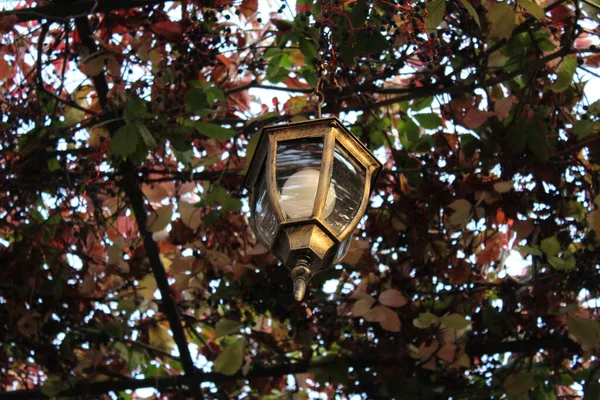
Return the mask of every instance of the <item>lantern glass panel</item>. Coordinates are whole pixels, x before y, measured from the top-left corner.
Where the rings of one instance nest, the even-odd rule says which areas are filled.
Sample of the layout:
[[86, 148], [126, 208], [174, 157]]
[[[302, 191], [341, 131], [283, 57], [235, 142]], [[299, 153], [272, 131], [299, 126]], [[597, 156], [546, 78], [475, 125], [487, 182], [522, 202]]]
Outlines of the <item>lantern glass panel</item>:
[[260, 175], [260, 179], [255, 191], [254, 210], [252, 214], [254, 217], [254, 230], [262, 242], [268, 245], [272, 244], [278, 224], [274, 211], [268, 197], [267, 179], [264, 168]]
[[366, 169], [356, 161], [338, 143], [334, 150], [334, 156], [331, 183], [335, 190], [335, 204], [330, 214], [325, 217], [326, 222], [330, 225], [334, 232], [338, 235], [349, 225], [359, 210], [365, 189]]
[[352, 235], [349, 235], [340, 245], [334, 259], [334, 263], [336, 263], [340, 261], [347, 253], [349, 249], [351, 243]]
[[[323, 152], [323, 137], [318, 137], [309, 138], [278, 142], [276, 158], [276, 170], [277, 188], [282, 210], [286, 219], [311, 218], [316, 197], [320, 174]], [[324, 215], [331, 211], [335, 202], [335, 191], [331, 186], [329, 192], [332, 196], [327, 202]]]

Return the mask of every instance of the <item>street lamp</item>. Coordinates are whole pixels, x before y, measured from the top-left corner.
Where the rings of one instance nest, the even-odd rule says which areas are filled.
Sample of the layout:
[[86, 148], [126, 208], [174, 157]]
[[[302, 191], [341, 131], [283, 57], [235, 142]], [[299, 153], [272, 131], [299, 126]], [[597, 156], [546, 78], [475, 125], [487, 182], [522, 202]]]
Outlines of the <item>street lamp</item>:
[[366, 210], [371, 190], [382, 165], [362, 143], [334, 117], [288, 124], [271, 126], [263, 130], [247, 173], [245, 185], [250, 193], [251, 223], [259, 242], [269, 249], [290, 271], [294, 284], [294, 296], [299, 302], [304, 296], [307, 284], [312, 276], [339, 261], [348, 251], [352, 234]]

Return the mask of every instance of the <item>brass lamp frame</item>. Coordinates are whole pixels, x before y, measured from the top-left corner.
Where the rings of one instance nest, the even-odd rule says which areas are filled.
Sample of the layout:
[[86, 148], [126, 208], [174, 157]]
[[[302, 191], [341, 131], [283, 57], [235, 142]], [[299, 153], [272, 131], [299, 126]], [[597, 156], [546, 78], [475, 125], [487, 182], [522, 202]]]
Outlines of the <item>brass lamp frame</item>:
[[[245, 185], [250, 194], [251, 211], [254, 212], [256, 197], [261, 194], [255, 192], [256, 185], [266, 172], [267, 196], [278, 225], [272, 243], [262, 243], [290, 270], [294, 285], [294, 296], [299, 302], [304, 296], [308, 282], [314, 274], [330, 267], [332, 263], [342, 258], [344, 254], [338, 255], [339, 248], [352, 234], [366, 210], [371, 192], [382, 166], [372, 153], [336, 118], [319, 119], [266, 127], [263, 131], [257, 145], [246, 176]], [[278, 143], [309, 138], [323, 138], [323, 149], [319, 179], [312, 216], [292, 219], [287, 218], [282, 208], [276, 180], [277, 152]], [[325, 220], [323, 214], [331, 181], [336, 143], [358, 165], [366, 170], [365, 183], [359, 208], [351, 221], [338, 235]]]

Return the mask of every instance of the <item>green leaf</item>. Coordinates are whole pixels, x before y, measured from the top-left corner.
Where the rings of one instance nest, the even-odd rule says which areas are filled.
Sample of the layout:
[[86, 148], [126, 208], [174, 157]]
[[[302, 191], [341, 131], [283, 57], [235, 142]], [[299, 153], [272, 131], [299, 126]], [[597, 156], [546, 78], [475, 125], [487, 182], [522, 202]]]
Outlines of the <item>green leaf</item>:
[[513, 400], [524, 400], [528, 399], [528, 391], [535, 386], [534, 381], [534, 377], [532, 373], [519, 372], [521, 373], [514, 373], [508, 376], [504, 382], [504, 389], [508, 395], [508, 399]]
[[127, 100], [124, 108], [123, 115], [124, 118], [127, 123], [131, 123], [141, 119], [147, 118], [153, 115], [147, 111], [147, 102], [144, 100], [136, 96], [133, 96]]
[[420, 126], [426, 129], [436, 129], [440, 127], [442, 123], [442, 119], [438, 114], [432, 113], [427, 113], [423, 114], [417, 114], [413, 116], [418, 120]]
[[561, 92], [569, 88], [573, 80], [573, 77], [577, 67], [577, 59], [573, 56], [565, 56], [560, 66], [557, 71], [558, 77], [555, 83], [551, 86], [551, 90], [555, 92]]
[[198, 122], [194, 124], [194, 125], [197, 130], [202, 134], [210, 138], [221, 139], [229, 139], [234, 137], [238, 133], [231, 129], [224, 128], [218, 125], [210, 123], [204, 122]]
[[575, 258], [572, 256], [559, 257], [555, 256], [548, 256], [548, 263], [556, 269], [564, 271], [569, 271], [575, 269], [576, 265]]
[[459, 330], [465, 329], [471, 325], [471, 321], [464, 319], [466, 318], [462, 315], [454, 313], [444, 317], [440, 318], [441, 323], [449, 328]]
[[524, 253], [529, 254], [536, 256], [541, 257], [543, 253], [537, 248], [529, 246], [524, 246], [526, 245], [522, 246], [519, 246], [519, 250]]
[[413, 325], [418, 328], [423, 329], [429, 328], [432, 324], [437, 324], [439, 321], [438, 317], [431, 313], [427, 312], [423, 313], [420, 313], [418, 317], [418, 318], [413, 319]]
[[205, 228], [209, 228], [212, 226], [223, 217], [223, 211], [219, 210], [211, 209], [206, 215], [203, 220], [203, 223]]
[[489, 37], [501, 39], [510, 37], [515, 26], [515, 14], [511, 6], [507, 3], [498, 3], [488, 12], [487, 17], [491, 25], [489, 33]]
[[62, 169], [61, 168], [59, 161], [55, 158], [50, 158], [49, 160], [48, 158], [47, 165], [48, 169], [50, 172], [58, 170]]
[[518, 2], [519, 6], [523, 8], [530, 14], [539, 20], [543, 20], [545, 17], [545, 12], [543, 8], [537, 4], [529, 0], [519, 0]]
[[573, 130], [573, 132], [577, 135], [578, 139], [582, 139], [586, 137], [595, 132], [599, 125], [597, 122], [587, 119], [585, 120], [580, 120], [575, 123]]
[[266, 78], [270, 81], [275, 83], [280, 82], [286, 79], [289, 75], [289, 71], [284, 66], [290, 66], [291, 61], [289, 58], [288, 54], [282, 52], [272, 57], [266, 70]]
[[369, 34], [367, 30], [359, 30], [356, 34], [357, 42], [355, 47], [353, 50], [355, 54], [375, 54], [381, 52], [386, 49], [390, 47], [390, 44], [386, 38], [378, 31], [373, 31]]
[[570, 337], [571, 336], [581, 345], [584, 350], [587, 350], [600, 347], [600, 323], [599, 323], [593, 319], [587, 319], [574, 316], [567, 316], [567, 326]]
[[469, 1], [470, 0], [460, 0], [462, 4], [467, 10], [468, 12], [473, 18], [479, 27], [481, 27], [481, 25], [479, 17], [476, 11]]
[[262, 129], [252, 134], [252, 136], [248, 142], [247, 146], [246, 147], [246, 158], [248, 165], [249, 165], [252, 158], [254, 154], [255, 150], [260, 138], [262, 135]]
[[244, 351], [247, 343], [245, 338], [242, 338], [226, 347], [219, 355], [214, 362], [213, 369], [215, 371], [227, 375], [235, 375], [242, 366], [244, 358]]
[[239, 332], [244, 325], [240, 322], [229, 320], [221, 320], [216, 324], [215, 331], [215, 338], [226, 336], [231, 334]]
[[354, 6], [350, 15], [350, 21], [353, 28], [357, 28], [361, 27], [365, 24], [367, 17], [369, 13], [369, 9], [365, 0], [359, 0]]
[[144, 123], [139, 120], [137, 120], [136, 122], [135, 120], [135, 125], [142, 139], [146, 146], [150, 149], [154, 148], [157, 144], [157, 143], [154, 137]]
[[593, 379], [593, 377], [591, 377], [587, 386], [585, 389], [584, 396], [584, 400], [596, 400], [600, 398], [600, 380], [596, 378], [597, 379]]
[[185, 94], [184, 99], [185, 107], [188, 112], [199, 114], [204, 110], [209, 107], [208, 99], [206, 94], [204, 90], [199, 88], [192, 88]]
[[111, 152], [116, 155], [126, 158], [135, 153], [139, 140], [139, 133], [135, 124], [132, 123], [121, 126], [114, 135], [110, 143]]
[[65, 389], [69, 387], [69, 383], [60, 377], [56, 376], [50, 376], [43, 384], [40, 390], [43, 395], [50, 397], [55, 397], [59, 393]]
[[600, 114], [600, 100], [597, 100], [589, 106], [587, 111], [589, 115], [593, 115]]
[[225, 101], [225, 96], [222, 90], [216, 87], [208, 87], [205, 92], [207, 97], [207, 101], [212, 107], [217, 100], [221, 101]]
[[108, 335], [114, 338], [120, 339], [124, 338], [128, 328], [126, 324], [113, 322], [109, 322], [105, 327], [104, 330]]
[[414, 100], [410, 108], [414, 111], [419, 111], [425, 108], [430, 107], [433, 102], [434, 98], [433, 96], [428, 96], [430, 97], [425, 97], [420, 99]]
[[[543, 131], [537, 130], [530, 130], [527, 136], [527, 146], [530, 151], [541, 161], [547, 161], [549, 154], [549, 144]], [[525, 135], [520, 134], [524, 137]]]
[[479, 143], [479, 139], [470, 133], [460, 135], [461, 143], [462, 147], [461, 148], [464, 154], [467, 158], [471, 158], [474, 154], [478, 147]]
[[173, 148], [173, 153], [179, 162], [186, 166], [190, 164], [193, 158], [193, 150], [190, 145], [189, 149], [184, 150], [180, 150], [175, 148]]
[[413, 144], [417, 141], [420, 135], [420, 131], [418, 126], [410, 119], [402, 121], [398, 124], [398, 130], [401, 134], [401, 137], [405, 138], [406, 142], [406, 148]]
[[317, 79], [316, 73], [315, 69], [311, 66], [306, 66], [302, 68], [301, 67], [300, 73], [305, 80], [306, 80], [308, 84], [314, 87], [316, 85]]
[[[341, 384], [347, 384], [349, 377], [348, 370], [349, 366], [346, 361], [335, 354], [328, 354], [325, 356], [317, 357], [312, 360], [312, 364], [317, 364], [309, 368], [309, 372], [314, 376], [316, 381], [322, 384], [329, 382], [338, 382]], [[320, 364], [327, 364], [325, 365], [318, 365]]]
[[546, 255], [550, 257], [555, 256], [560, 252], [561, 248], [560, 244], [556, 236], [552, 236], [541, 241], [540, 248]]
[[232, 198], [227, 190], [220, 186], [215, 186], [207, 195], [205, 201], [209, 204], [217, 204], [221, 205], [222, 209], [229, 212], [236, 212], [240, 210], [242, 205], [241, 200], [236, 198]]
[[302, 36], [299, 40], [299, 48], [301, 52], [305, 57], [309, 61], [316, 57], [316, 48], [312, 41], [307, 40], [306, 38]]
[[427, 4], [428, 17], [425, 22], [425, 27], [427, 31], [435, 31], [442, 21], [445, 15], [446, 11], [446, 0], [433, 0]]

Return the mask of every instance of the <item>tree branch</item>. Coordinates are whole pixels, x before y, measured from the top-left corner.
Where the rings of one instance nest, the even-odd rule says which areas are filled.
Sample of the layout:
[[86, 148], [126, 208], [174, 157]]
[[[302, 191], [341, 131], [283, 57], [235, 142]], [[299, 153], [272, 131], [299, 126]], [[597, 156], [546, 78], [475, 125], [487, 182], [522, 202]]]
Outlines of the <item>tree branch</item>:
[[[120, 183], [129, 200], [138, 225], [139, 232], [143, 239], [144, 245], [163, 303], [162, 309], [166, 315], [181, 358], [181, 363], [187, 378], [194, 382], [197, 371], [192, 360], [184, 330], [179, 316], [178, 309], [172, 296], [168, 278], [160, 257], [159, 249], [150, 232], [147, 231], [147, 216], [142, 192], [139, 185], [137, 166], [129, 159], [122, 162], [119, 167], [122, 177]], [[75, 24], [82, 42], [88, 49], [90, 54], [97, 51], [97, 47], [92, 38], [87, 17], [80, 17], [75, 20]], [[108, 113], [115, 113], [108, 108], [108, 86], [104, 74], [101, 73], [93, 78], [94, 84], [102, 109]], [[113, 136], [123, 122], [114, 116], [114, 120], [107, 124], [109, 131]], [[195, 399], [204, 399], [203, 395], [199, 385], [191, 385], [191, 390]]]
[[[113, 391], [134, 390], [144, 388], [154, 388], [160, 391], [167, 391], [179, 387], [200, 384], [198, 380], [186, 374], [185, 376], [169, 376], [140, 379], [128, 379], [102, 382], [80, 383], [69, 389], [57, 394], [57, 396], [82, 395], [96, 395]], [[465, 350], [470, 357], [497, 354], [509, 352], [529, 354], [534, 353], [541, 349], [550, 350], [559, 350], [563, 349], [575, 353], [580, 352], [580, 346], [565, 336], [548, 336], [550, 337], [506, 342], [492, 342], [468, 345]], [[255, 367], [245, 376], [240, 373], [230, 376], [214, 372], [195, 374], [204, 382], [211, 382], [215, 383], [266, 377], [278, 377], [291, 374], [308, 372], [311, 368], [320, 367], [340, 361], [340, 358], [328, 358], [318, 363], [299, 362]], [[38, 389], [14, 391], [0, 394], [0, 400], [17, 400], [33, 399], [43, 397], [39, 388]], [[342, 360], [352, 367], [376, 366], [382, 362], [378, 357], [362, 358], [346, 358]]]
[[47, 19], [52, 21], [63, 20], [86, 16], [92, 13], [105, 13], [113, 10], [140, 7], [165, 3], [165, 0], [80, 0], [79, 1], [69, 2], [68, 5], [59, 2], [49, 5], [30, 8], [18, 9], [0, 12], [0, 18], [6, 16], [14, 15], [18, 18], [18, 22], [25, 22], [43, 19]]

